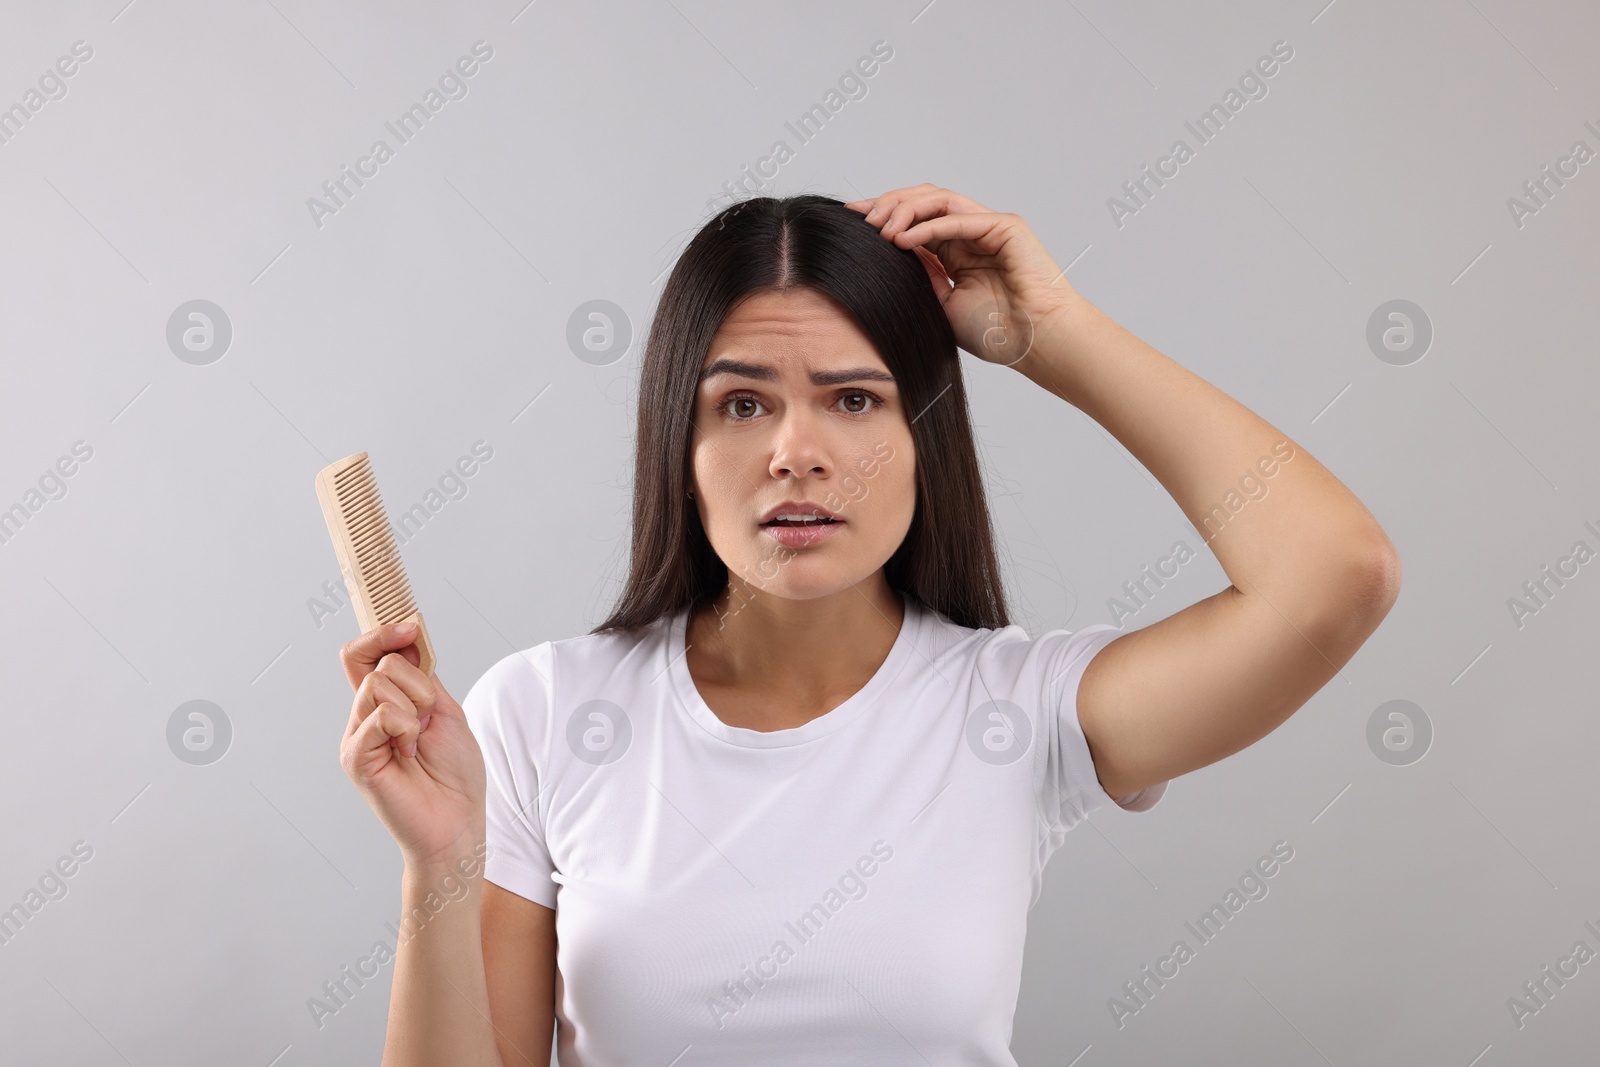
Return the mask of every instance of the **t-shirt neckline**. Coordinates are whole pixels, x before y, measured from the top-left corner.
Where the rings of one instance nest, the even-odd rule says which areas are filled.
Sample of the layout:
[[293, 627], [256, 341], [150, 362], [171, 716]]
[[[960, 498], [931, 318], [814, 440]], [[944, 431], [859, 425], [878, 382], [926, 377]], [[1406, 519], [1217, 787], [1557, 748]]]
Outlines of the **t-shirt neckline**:
[[910, 657], [915, 655], [925, 610], [914, 597], [902, 594], [904, 617], [896, 638], [885, 660], [863, 687], [833, 709], [798, 727], [771, 731], [762, 731], [725, 724], [708, 706], [696, 687], [687, 667], [686, 632], [690, 608], [682, 609], [672, 617], [667, 632], [666, 654], [670, 657], [668, 674], [680, 708], [706, 732], [728, 743], [749, 748], [777, 748], [803, 744], [825, 736], [849, 724], [875, 703], [900, 674]]

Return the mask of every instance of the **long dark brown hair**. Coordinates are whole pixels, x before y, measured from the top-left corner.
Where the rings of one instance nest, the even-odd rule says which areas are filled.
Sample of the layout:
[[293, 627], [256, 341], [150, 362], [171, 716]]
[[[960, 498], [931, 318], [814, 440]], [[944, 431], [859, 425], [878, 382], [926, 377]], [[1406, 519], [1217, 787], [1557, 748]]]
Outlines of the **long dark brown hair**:
[[886, 241], [864, 215], [827, 196], [806, 194], [784, 198], [758, 197], [731, 204], [702, 227], [681, 255], [666, 282], [645, 344], [639, 392], [630, 563], [627, 583], [612, 614], [593, 633], [632, 629], [713, 600], [728, 584], [728, 569], [715, 553], [689, 497], [692, 435], [699, 373], [718, 328], [737, 302], [756, 292], [807, 288], [827, 295], [850, 312], [896, 379], [915, 448], [916, 506], [907, 535], [883, 568], [888, 585], [966, 627], [999, 629], [1009, 622], [953, 330], [917, 254]]

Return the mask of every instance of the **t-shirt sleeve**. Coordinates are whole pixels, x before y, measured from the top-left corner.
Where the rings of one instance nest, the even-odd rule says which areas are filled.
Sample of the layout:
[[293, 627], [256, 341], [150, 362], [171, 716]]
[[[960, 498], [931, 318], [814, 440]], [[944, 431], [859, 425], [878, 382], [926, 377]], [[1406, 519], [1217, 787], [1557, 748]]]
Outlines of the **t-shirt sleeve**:
[[1081, 678], [1095, 655], [1126, 631], [1102, 622], [1071, 631], [1057, 630], [1042, 635], [1037, 641], [1048, 645], [1048, 653], [1038, 660], [1044, 667], [1044, 707], [1054, 713], [1045, 718], [1049, 733], [1046, 756], [1045, 813], [1056, 821], [1051, 830], [1058, 832], [1069, 830], [1095, 809], [1112, 805], [1134, 812], [1150, 811], [1164, 796], [1168, 782], [1160, 782], [1120, 798], [1112, 798], [1101, 786], [1079, 718], [1077, 696]]
[[471, 688], [461, 705], [482, 753], [486, 772], [486, 879], [533, 902], [555, 909], [558, 886], [551, 876], [556, 871], [545, 838], [548, 791], [544, 788], [541, 767], [547, 766], [552, 702], [552, 648], [547, 643], [507, 656], [489, 668]]

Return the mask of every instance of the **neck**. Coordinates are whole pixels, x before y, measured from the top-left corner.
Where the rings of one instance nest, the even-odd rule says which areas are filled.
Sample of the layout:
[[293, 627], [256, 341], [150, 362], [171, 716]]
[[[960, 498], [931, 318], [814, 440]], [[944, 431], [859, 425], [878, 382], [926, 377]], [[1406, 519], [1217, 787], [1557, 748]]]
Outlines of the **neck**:
[[687, 623], [688, 663], [696, 680], [753, 694], [779, 696], [787, 706], [833, 706], [862, 686], [885, 660], [903, 624], [906, 609], [900, 595], [889, 588], [881, 570], [870, 579], [833, 595], [806, 600], [782, 599], [734, 580], [711, 604], [696, 611]]

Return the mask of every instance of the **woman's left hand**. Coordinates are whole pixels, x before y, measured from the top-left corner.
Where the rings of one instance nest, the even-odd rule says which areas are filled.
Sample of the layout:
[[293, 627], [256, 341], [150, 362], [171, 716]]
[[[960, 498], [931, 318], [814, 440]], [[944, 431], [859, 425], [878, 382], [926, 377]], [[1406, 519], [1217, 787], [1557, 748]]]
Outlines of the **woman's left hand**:
[[1065, 316], [1070, 302], [1081, 299], [1066, 280], [1062, 270], [1024, 220], [1014, 213], [996, 213], [957, 193], [926, 183], [917, 186], [892, 190], [877, 197], [848, 203], [897, 246], [916, 250], [941, 301], [960, 347], [987, 361], [1011, 366], [1019, 362], [1031, 348], [1036, 330], [1047, 320]]

